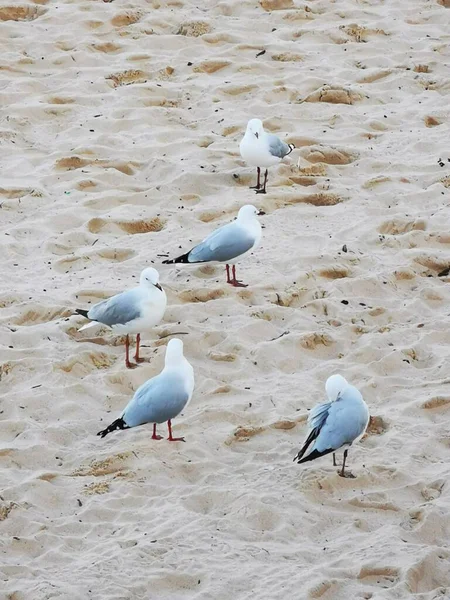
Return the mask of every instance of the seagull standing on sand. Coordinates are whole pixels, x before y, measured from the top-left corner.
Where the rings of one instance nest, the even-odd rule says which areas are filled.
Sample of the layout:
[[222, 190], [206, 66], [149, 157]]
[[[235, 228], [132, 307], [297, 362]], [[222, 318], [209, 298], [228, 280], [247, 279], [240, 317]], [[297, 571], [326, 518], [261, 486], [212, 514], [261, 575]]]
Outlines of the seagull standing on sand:
[[[248, 287], [236, 279], [235, 263], [258, 246], [261, 238], [261, 225], [255, 216], [266, 214], [262, 211], [258, 211], [253, 205], [245, 205], [240, 209], [236, 220], [216, 230], [212, 233], [199, 244], [186, 253], [174, 259], [164, 260], [162, 264], [187, 263], [226, 262], [227, 283], [237, 287]], [[232, 267], [232, 276], [230, 279], [230, 263]]]
[[140, 286], [114, 296], [96, 304], [88, 310], [76, 309], [77, 313], [93, 321], [79, 329], [82, 331], [95, 326], [99, 323], [109, 326], [113, 331], [126, 334], [126, 357], [125, 362], [128, 369], [138, 366], [129, 360], [129, 334], [137, 334], [135, 359], [137, 363], [144, 361], [139, 355], [140, 343], [140, 332], [148, 331], [162, 320], [166, 308], [167, 300], [166, 295], [159, 283], [159, 274], [157, 270], [151, 267], [143, 270], [140, 276]]
[[154, 377], [139, 387], [119, 418], [97, 434], [103, 438], [110, 433], [118, 429], [126, 429], [153, 422], [153, 430], [152, 439], [159, 440], [163, 438], [156, 433], [156, 425], [167, 421], [169, 435], [168, 441], [185, 441], [183, 437], [173, 437], [171, 420], [177, 416], [187, 405], [192, 397], [194, 386], [194, 370], [183, 354], [183, 342], [177, 337], [168, 342], [165, 358], [165, 365], [160, 374]]
[[[263, 127], [262, 121], [258, 119], [252, 119], [248, 122], [246, 132], [240, 144], [240, 153], [242, 157], [249, 165], [257, 167], [257, 185], [250, 188], [256, 190], [256, 193], [266, 193], [266, 186], [268, 175], [268, 168], [277, 164], [296, 147], [292, 144], [287, 144], [275, 135], [266, 133]], [[260, 180], [261, 168], [265, 168], [264, 183], [262, 187]]]
[[[345, 477], [345, 464], [349, 447], [355, 442], [360, 440], [364, 434], [368, 425], [370, 416], [368, 408], [360, 392], [355, 387], [350, 385], [342, 375], [333, 375], [327, 379], [325, 387], [329, 402], [317, 405], [312, 410], [309, 416], [308, 421], [310, 432], [303, 446], [294, 458], [299, 464], [315, 459], [333, 452], [333, 466], [336, 466], [335, 457], [335, 451], [345, 446], [342, 468], [339, 475]], [[308, 454], [304, 456], [311, 444], [311, 449]]]

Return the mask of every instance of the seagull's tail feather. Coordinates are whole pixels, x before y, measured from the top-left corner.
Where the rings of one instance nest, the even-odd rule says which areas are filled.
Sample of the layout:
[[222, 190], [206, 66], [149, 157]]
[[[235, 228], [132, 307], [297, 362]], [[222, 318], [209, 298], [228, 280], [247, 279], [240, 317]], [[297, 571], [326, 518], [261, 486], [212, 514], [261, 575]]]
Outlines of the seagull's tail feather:
[[302, 461], [301, 460], [311, 443], [317, 438], [320, 431], [318, 428], [314, 428], [310, 433], [304, 444], [292, 461], [304, 462], [308, 460], [313, 460], [308, 458], [312, 453], [305, 459]]
[[164, 264], [168, 264], [183, 263], [187, 263], [189, 262], [188, 258], [190, 253], [190, 251], [174, 259], [161, 261]]
[[76, 309], [75, 312], [80, 315], [86, 318], [90, 318], [88, 316], [88, 311], [81, 309]]
[[79, 332], [93, 328], [98, 326], [100, 324], [96, 321], [93, 321], [83, 326], [78, 330]]
[[122, 417], [118, 419], [117, 419], [110, 424], [107, 428], [98, 432], [97, 435], [102, 437], [103, 438], [110, 433], [114, 431], [119, 429], [120, 430], [128, 429], [129, 427], [125, 422]]
[[314, 450], [305, 457], [297, 461], [298, 463], [299, 464], [307, 462], [323, 456], [335, 451], [335, 449], [327, 449], [321, 452]]
[[289, 153], [288, 151], [287, 155], [289, 154], [296, 148], [294, 144], [288, 144], [289, 149]]

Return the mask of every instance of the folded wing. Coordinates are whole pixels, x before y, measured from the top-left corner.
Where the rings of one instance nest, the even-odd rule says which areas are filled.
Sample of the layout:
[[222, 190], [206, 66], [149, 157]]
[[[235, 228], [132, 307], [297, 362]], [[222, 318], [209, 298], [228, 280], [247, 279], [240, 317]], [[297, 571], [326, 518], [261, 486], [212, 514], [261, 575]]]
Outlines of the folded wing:
[[[308, 418], [308, 423], [310, 430], [309, 434], [303, 446], [293, 460], [300, 463], [308, 460], [312, 460], [311, 456], [314, 451], [309, 454], [306, 458], [302, 459], [309, 447], [318, 437], [327, 420], [330, 411], [331, 403], [323, 403], [313, 408]], [[315, 459], [318, 456], [314, 456]]]
[[125, 409], [122, 417], [128, 426], [132, 427], [148, 423], [161, 423], [174, 418], [181, 412], [186, 405], [189, 399], [189, 392], [188, 392], [185, 378], [180, 375], [170, 373], [162, 373], [140, 386], [132, 399]]
[[291, 147], [276, 136], [272, 134], [268, 134], [269, 150], [270, 154], [281, 159], [288, 155], [292, 151]]
[[225, 262], [233, 259], [243, 254], [252, 248], [255, 242], [254, 238], [243, 228], [235, 223], [231, 223], [215, 231], [189, 253], [189, 262], [205, 262], [212, 261]]
[[141, 316], [140, 309], [140, 299], [139, 290], [130, 290], [103, 301], [93, 306], [88, 313], [88, 318], [95, 321], [102, 323], [108, 326], [128, 323]]

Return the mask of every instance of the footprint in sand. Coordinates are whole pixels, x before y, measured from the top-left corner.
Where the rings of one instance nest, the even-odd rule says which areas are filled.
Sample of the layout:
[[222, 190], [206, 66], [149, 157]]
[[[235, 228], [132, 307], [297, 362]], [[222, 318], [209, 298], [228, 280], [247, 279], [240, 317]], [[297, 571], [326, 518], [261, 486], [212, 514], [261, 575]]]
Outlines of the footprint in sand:
[[313, 145], [300, 150], [301, 156], [309, 162], [312, 163], [323, 163], [333, 165], [346, 165], [355, 161], [359, 156], [354, 152], [349, 151], [328, 146], [318, 145]]
[[118, 249], [112, 248], [106, 248], [96, 251], [76, 256], [72, 256], [61, 259], [53, 263], [53, 268], [57, 271], [63, 273], [74, 272], [82, 270], [89, 266], [95, 265], [104, 261], [117, 262], [122, 262], [128, 260], [137, 254], [133, 249], [122, 248]]
[[0, 21], [32, 21], [45, 14], [46, 11], [47, 10], [37, 6], [28, 5], [18, 6], [11, 6], [5, 5], [0, 7]]
[[425, 231], [427, 226], [426, 220], [422, 219], [409, 220], [407, 219], [394, 219], [385, 221], [378, 227], [377, 231], [382, 234], [389, 235], [399, 235], [413, 231]]
[[136, 23], [140, 21], [143, 15], [142, 11], [134, 10], [136, 11], [131, 10], [116, 14], [111, 20], [111, 24], [115, 27], [119, 28], [123, 27], [127, 27]]
[[88, 166], [98, 167], [106, 169], [114, 169], [126, 175], [131, 176], [135, 175], [135, 169], [141, 167], [141, 164], [135, 162], [111, 161], [96, 159], [89, 159], [74, 155], [75, 156], [65, 157], [57, 160], [55, 164], [55, 169], [69, 171], [84, 168]]
[[87, 225], [88, 230], [92, 233], [110, 233], [115, 234], [123, 232], [127, 234], [140, 234], [152, 232], [159, 232], [165, 227], [166, 221], [158, 217], [151, 218], [153, 219], [130, 221], [122, 221], [110, 220], [99, 218], [95, 218], [90, 220]]
[[148, 78], [147, 74], [140, 70], [135, 70], [132, 69], [120, 72], [106, 76], [106, 80], [110, 80], [114, 88], [121, 86], [147, 82]]

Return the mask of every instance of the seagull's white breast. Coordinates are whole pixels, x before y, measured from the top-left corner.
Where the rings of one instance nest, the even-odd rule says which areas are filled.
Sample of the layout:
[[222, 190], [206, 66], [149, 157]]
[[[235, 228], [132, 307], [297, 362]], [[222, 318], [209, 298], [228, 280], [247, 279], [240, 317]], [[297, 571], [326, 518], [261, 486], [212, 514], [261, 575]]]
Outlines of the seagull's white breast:
[[267, 168], [277, 164], [281, 161], [281, 159], [272, 155], [269, 151], [269, 147], [265, 135], [261, 138], [257, 138], [252, 134], [246, 134], [240, 144], [240, 152], [242, 157], [249, 165], [257, 167]]

